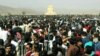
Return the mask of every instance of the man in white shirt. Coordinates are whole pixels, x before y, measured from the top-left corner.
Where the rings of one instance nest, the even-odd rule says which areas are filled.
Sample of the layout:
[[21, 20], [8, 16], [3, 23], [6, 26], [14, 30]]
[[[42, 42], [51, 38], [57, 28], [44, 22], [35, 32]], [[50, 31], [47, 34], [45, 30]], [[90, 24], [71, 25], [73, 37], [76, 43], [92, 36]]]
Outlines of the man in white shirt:
[[10, 35], [10, 33], [6, 30], [2, 29], [0, 32], [0, 39], [3, 39], [4, 43], [7, 39], [8, 35]]

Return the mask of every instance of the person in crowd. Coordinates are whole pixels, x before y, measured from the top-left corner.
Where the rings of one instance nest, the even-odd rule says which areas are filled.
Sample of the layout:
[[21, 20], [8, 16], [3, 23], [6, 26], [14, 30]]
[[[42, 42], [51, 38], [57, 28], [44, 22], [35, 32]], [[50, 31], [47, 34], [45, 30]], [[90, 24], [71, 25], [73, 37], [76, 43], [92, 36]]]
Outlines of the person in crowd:
[[31, 56], [39, 56], [39, 53], [37, 45], [32, 45], [32, 52]]
[[82, 34], [82, 43], [84, 44], [88, 42], [89, 40], [88, 36], [87, 38], [87, 34], [88, 33], [84, 32]]
[[0, 56], [5, 56], [5, 53], [4, 42], [1, 38], [0, 40]]
[[[83, 56], [91, 56], [92, 50], [92, 46], [86, 46], [85, 50], [83, 51], [85, 52]], [[93, 55], [92, 54], [92, 56], [93, 56]]]
[[100, 46], [99, 48], [100, 44], [100, 35], [97, 39], [97, 43], [95, 45], [95, 54], [99, 56], [100, 56]]
[[26, 50], [26, 52], [25, 56], [31, 56], [32, 52], [32, 44], [31, 43], [27, 43], [25, 46]]
[[0, 32], [0, 33], [1, 38], [0, 39], [3, 39], [4, 43], [5, 43], [7, 39], [10, 34], [10, 33], [6, 27], [0, 29], [2, 29]]
[[77, 56], [82, 56], [84, 54], [84, 50], [82, 40], [81, 38], [76, 40], [76, 45], [78, 48], [78, 52]]
[[[12, 44], [10, 48], [8, 47], [4, 49], [5, 48], [0, 48], [0, 55], [4, 55], [3, 52], [7, 53], [7, 55], [12, 55], [13, 51], [19, 51], [20, 53], [20, 55], [18, 56], [28, 56], [32, 55], [47, 56], [80, 56], [85, 55], [85, 56], [89, 55], [91, 56], [91, 54], [94, 50], [94, 52], [97, 56], [99, 53], [99, 46], [100, 28], [100, 20], [92, 19], [93, 18], [99, 18], [100, 16], [95, 16], [95, 17], [91, 15], [86, 15], [88, 16], [82, 15], [76, 15], [78, 16], [72, 15], [66, 15], [58, 16], [60, 15], [54, 16], [48, 16], [40, 15], [42, 16], [34, 15], [14, 15], [10, 16], [1, 16], [0, 19], [0, 41], [1, 41], [1, 38], [4, 42], [4, 43], [4, 45], [0, 45], [0, 47], [6, 46]], [[24, 46], [25, 43], [29, 43], [28, 44]], [[18, 49], [16, 50], [14, 49], [18, 47]], [[1, 42], [0, 43], [2, 43], [3, 43], [3, 42]], [[96, 31], [96, 35], [95, 33]], [[33, 44], [33, 48], [32, 46]], [[16, 55], [15, 53], [14, 55]], [[91, 38], [92, 37], [94, 38]], [[16, 43], [18, 44], [15, 44]], [[14, 45], [16, 46], [13, 46]], [[83, 51], [84, 50], [86, 51]]]
[[16, 56], [12, 53], [11, 48], [11, 44], [7, 44], [5, 47], [5, 56]]
[[[69, 41], [70, 45], [69, 43], [69, 47], [67, 51], [67, 55], [65, 56], [77, 56], [78, 54], [78, 47], [76, 45], [76, 39], [74, 38], [70, 38]], [[74, 50], [74, 51], [73, 52], [73, 50]]]
[[92, 48], [92, 52], [90, 56], [93, 56], [94, 54], [94, 46], [95, 46], [93, 41], [93, 37], [90, 37], [90, 41], [86, 42], [84, 46], [85, 49], [87, 46], [91, 46]]

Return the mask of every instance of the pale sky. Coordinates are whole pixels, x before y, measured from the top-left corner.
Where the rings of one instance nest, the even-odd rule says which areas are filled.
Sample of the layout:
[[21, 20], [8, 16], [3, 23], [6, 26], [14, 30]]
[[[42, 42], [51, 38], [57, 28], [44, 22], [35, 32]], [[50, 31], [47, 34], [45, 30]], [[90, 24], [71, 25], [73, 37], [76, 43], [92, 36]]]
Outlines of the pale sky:
[[54, 9], [59, 13], [65, 13], [71, 10], [73, 11], [78, 10], [82, 11], [83, 10], [93, 10], [97, 11], [100, 10], [100, 0], [0, 0], [0, 5], [11, 6], [9, 7], [20, 8], [26, 8], [33, 9], [35, 11], [42, 13], [45, 11], [46, 11], [46, 10], [48, 6], [49, 5], [53, 5]]

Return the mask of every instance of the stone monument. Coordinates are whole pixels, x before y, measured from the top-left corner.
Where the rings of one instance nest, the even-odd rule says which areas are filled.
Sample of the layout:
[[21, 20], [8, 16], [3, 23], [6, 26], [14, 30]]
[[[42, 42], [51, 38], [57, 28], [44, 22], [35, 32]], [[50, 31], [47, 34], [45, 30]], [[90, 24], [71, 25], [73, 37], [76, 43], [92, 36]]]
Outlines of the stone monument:
[[47, 9], [47, 13], [46, 11], [45, 15], [57, 15], [57, 14], [54, 10], [53, 6], [51, 5], [49, 5]]

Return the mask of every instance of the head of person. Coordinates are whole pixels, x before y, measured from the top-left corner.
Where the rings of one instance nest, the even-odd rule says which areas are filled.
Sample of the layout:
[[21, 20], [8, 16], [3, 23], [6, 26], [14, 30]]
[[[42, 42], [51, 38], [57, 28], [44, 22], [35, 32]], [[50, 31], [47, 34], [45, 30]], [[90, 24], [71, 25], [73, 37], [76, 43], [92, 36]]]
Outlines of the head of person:
[[80, 38], [81, 39], [77, 39], [76, 42], [77, 46], [82, 46], [83, 42], [82, 44], [82, 39]]
[[10, 53], [11, 51], [11, 44], [7, 44], [6, 46], [5, 44], [5, 49], [6, 53]]
[[27, 43], [25, 46], [27, 51], [31, 50], [32, 48], [32, 44], [31, 43]]
[[86, 54], [90, 55], [92, 52], [93, 51], [92, 46], [86, 46], [85, 51], [84, 49], [85, 54]]
[[81, 36], [82, 34], [82, 37], [87, 36], [87, 33], [86, 32], [82, 32]]
[[71, 38], [70, 37], [69, 42], [71, 45], [75, 45], [76, 43], [76, 38]]
[[33, 38], [34, 40], [39, 38], [39, 35], [36, 33], [35, 32], [32, 36], [32, 40]]
[[94, 37], [93, 40], [94, 43], [96, 43], [100, 41], [100, 37]]
[[53, 32], [53, 35], [57, 35], [57, 31], [55, 29]]
[[38, 45], [34, 44], [32, 46], [32, 52], [37, 52], [38, 50]]

